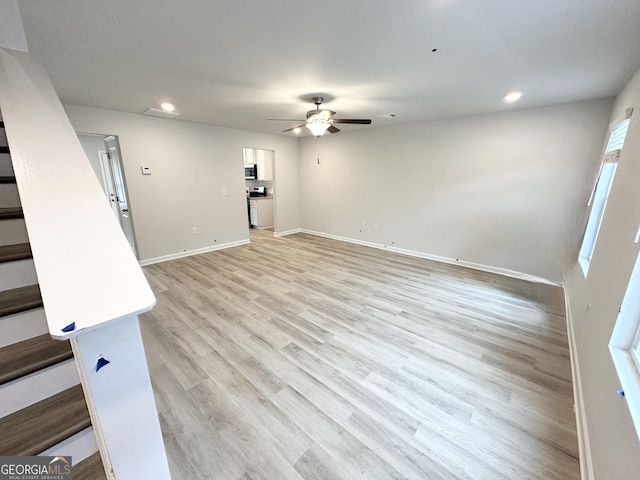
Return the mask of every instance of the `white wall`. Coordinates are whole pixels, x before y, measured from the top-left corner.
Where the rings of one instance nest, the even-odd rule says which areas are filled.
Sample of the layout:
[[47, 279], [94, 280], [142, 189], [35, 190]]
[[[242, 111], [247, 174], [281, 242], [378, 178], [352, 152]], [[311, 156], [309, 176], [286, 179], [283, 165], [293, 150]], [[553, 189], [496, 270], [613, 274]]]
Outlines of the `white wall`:
[[611, 125], [623, 119], [627, 108], [635, 107], [633, 114], [590, 267], [586, 280], [577, 263], [577, 253], [565, 275], [565, 287], [570, 303], [570, 312], [575, 334], [576, 348], [581, 376], [582, 390], [595, 479], [624, 480], [638, 477], [640, 470], [640, 445], [625, 401], [615, 394], [620, 385], [608, 349], [608, 344], [617, 315], [640, 246], [632, 242], [640, 222], [640, 158], [640, 71], [638, 71], [616, 99], [610, 119]]
[[[526, 109], [390, 127], [366, 129], [320, 138], [320, 164], [318, 164], [316, 138], [301, 140], [301, 191], [303, 228], [347, 238], [519, 272], [560, 283], [562, 279], [562, 265], [581, 220], [580, 216], [605, 135], [612, 100], [600, 100], [540, 108]], [[364, 232], [359, 228], [363, 220], [365, 224]]]
[[0, 48], [3, 48], [27, 52], [28, 48], [24, 30], [17, 2], [17, 0], [0, 0]]
[[[141, 261], [248, 240], [248, 229], [242, 147], [260, 148], [275, 151], [277, 230], [283, 232], [298, 229], [300, 224], [298, 191], [298, 139], [289, 137], [265, 134], [183, 121], [164, 119], [68, 104], [65, 108], [76, 131], [80, 133], [97, 133], [118, 135], [119, 139], [139, 255]], [[152, 175], [143, 177], [140, 169], [142, 165], [151, 167]], [[194, 226], [198, 228], [198, 235], [191, 234]], [[228, 196], [221, 195], [222, 188], [228, 190]]]

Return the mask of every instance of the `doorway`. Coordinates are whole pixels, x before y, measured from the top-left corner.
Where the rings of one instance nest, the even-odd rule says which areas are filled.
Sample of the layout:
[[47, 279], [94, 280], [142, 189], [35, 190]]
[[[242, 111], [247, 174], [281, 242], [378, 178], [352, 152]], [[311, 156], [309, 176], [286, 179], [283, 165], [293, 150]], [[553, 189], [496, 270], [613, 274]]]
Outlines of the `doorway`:
[[92, 134], [79, 133], [78, 137], [83, 148], [109, 203], [114, 214], [134, 254], [138, 258], [130, 206], [129, 205], [125, 177], [123, 171], [122, 160], [118, 137], [114, 135]]
[[245, 178], [245, 186], [247, 198], [247, 212], [249, 229], [270, 230], [277, 232], [277, 217], [275, 213], [276, 196], [275, 179], [275, 151], [269, 150], [245, 147], [243, 151]]

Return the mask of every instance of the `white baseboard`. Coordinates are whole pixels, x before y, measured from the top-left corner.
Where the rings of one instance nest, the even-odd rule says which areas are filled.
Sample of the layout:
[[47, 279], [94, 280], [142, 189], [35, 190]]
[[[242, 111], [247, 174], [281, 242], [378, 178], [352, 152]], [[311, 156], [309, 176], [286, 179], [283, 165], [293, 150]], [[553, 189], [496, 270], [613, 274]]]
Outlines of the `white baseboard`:
[[571, 312], [569, 296], [565, 289], [565, 306], [568, 340], [571, 366], [574, 397], [574, 407], [576, 419], [578, 445], [581, 477], [582, 480], [595, 480], [586, 418], [579, 362], [576, 350], [575, 334]]
[[167, 261], [210, 252], [238, 246], [251, 243], [249, 239], [243, 239], [243, 240], [205, 247], [193, 250], [189, 250], [163, 256], [142, 260], [138, 261], [141, 266], [146, 266]]
[[276, 232], [275, 231], [274, 236], [279, 237], [281, 237], [298, 233], [301, 233], [303, 230], [299, 228], [290, 230], [281, 232]]
[[405, 255], [449, 264], [458, 265], [472, 269], [501, 275], [537, 283], [546, 284], [556, 286], [561, 286], [561, 284], [544, 278], [506, 269], [445, 257], [425, 253], [406, 249], [349, 238], [305, 229], [300, 232], [346, 242], [389, 251]]

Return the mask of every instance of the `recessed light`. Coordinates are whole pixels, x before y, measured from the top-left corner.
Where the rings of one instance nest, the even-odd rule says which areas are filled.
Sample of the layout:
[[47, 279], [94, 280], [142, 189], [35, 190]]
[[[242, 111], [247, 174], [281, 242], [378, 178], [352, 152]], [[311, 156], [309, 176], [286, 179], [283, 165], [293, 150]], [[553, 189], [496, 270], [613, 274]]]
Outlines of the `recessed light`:
[[175, 110], [175, 106], [172, 104], [167, 102], [163, 102], [160, 106], [163, 110], [170, 112], [171, 112]]
[[301, 132], [301, 128], [299, 127], [294, 128], [292, 131], [294, 132], [292, 133], [299, 134]]
[[177, 118], [180, 114], [181, 113], [175, 112], [171, 112], [156, 108], [149, 108], [143, 112], [143, 114], [157, 117], [166, 118]]
[[514, 91], [515, 92], [511, 92], [504, 97], [504, 100], [509, 103], [512, 103], [517, 101], [523, 96], [522, 92]]

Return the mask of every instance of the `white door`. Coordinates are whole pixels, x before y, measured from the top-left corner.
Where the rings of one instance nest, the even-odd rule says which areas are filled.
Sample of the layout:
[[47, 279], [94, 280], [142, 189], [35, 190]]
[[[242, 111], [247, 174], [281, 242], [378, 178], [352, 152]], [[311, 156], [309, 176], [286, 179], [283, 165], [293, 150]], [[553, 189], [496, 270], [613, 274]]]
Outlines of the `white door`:
[[135, 255], [136, 250], [130, 213], [121, 165], [119, 149], [117, 138], [113, 136], [105, 137], [105, 144], [107, 148], [107, 153], [109, 168], [111, 175], [116, 198], [118, 218], [122, 229]]
[[108, 199], [113, 212], [119, 222], [120, 220], [120, 210], [117, 198], [112, 175], [109, 157], [106, 151], [99, 151], [98, 155], [102, 177], [102, 182]]

